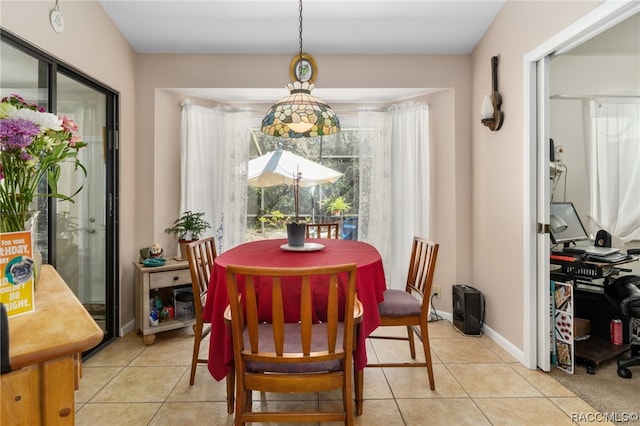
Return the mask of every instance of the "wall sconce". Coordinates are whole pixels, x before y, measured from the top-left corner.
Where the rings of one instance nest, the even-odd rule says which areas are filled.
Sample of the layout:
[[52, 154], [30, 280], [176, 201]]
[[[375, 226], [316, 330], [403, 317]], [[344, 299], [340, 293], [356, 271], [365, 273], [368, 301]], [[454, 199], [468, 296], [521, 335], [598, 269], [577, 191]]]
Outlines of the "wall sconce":
[[492, 73], [492, 93], [490, 97], [485, 94], [483, 98], [481, 109], [482, 123], [493, 131], [496, 131], [500, 129], [503, 123], [504, 115], [501, 109], [502, 99], [500, 94], [498, 91], [498, 84], [497, 73], [498, 57], [494, 55], [491, 59]]

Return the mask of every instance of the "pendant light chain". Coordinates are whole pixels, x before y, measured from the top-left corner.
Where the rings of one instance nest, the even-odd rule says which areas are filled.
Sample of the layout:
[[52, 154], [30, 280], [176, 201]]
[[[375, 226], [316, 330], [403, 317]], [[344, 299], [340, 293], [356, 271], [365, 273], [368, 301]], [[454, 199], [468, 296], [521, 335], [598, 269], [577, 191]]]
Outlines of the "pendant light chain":
[[[285, 86], [289, 91], [289, 95], [275, 103], [267, 112], [262, 121], [261, 132], [274, 137], [289, 138], [299, 138], [323, 136], [334, 134], [340, 132], [340, 124], [339, 119], [331, 107], [322, 100], [310, 94], [315, 85], [308, 81], [311, 75], [316, 72], [309, 63], [304, 63], [303, 46], [302, 31], [303, 33], [302, 0], [299, 0], [299, 57], [298, 62], [292, 61], [291, 66], [292, 81]], [[296, 66], [304, 70], [306, 81], [301, 81]]]
[[303, 29], [302, 25], [303, 25], [302, 11], [303, 9], [302, 4], [302, 0], [300, 0], [299, 3], [299, 55], [300, 61], [302, 60], [303, 50], [303, 44], [302, 33]]

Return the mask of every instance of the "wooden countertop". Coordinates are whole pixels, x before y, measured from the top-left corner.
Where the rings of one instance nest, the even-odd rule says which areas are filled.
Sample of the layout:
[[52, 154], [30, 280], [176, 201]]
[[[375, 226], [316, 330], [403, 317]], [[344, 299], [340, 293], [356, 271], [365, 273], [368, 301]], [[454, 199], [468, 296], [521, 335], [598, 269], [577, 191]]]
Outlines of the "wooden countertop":
[[82, 352], [92, 348], [102, 341], [104, 333], [53, 267], [49, 265], [42, 265], [41, 274], [35, 294], [35, 311], [9, 318], [10, 360], [12, 370], [73, 354]]

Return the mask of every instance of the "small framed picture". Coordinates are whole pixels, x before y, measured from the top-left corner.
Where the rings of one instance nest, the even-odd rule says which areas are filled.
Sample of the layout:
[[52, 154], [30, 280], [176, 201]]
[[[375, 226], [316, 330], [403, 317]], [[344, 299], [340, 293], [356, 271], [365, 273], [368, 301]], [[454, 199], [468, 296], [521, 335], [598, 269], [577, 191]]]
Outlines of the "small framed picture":
[[290, 78], [295, 81], [314, 83], [317, 77], [317, 68], [315, 60], [311, 55], [304, 53], [301, 55], [295, 55], [290, 62]]

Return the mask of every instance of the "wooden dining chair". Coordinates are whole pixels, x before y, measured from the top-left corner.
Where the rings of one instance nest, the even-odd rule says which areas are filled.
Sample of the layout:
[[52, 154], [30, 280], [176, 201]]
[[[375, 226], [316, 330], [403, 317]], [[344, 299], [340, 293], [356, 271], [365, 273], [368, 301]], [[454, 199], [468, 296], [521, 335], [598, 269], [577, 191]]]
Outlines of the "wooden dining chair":
[[[208, 364], [208, 358], [199, 358], [199, 353], [202, 340], [211, 333], [211, 325], [209, 324], [205, 327], [203, 319], [203, 309], [206, 299], [214, 261], [216, 257], [215, 241], [214, 237], [210, 237], [185, 244], [191, 277], [194, 305], [195, 321], [193, 328], [195, 334], [194, 341], [190, 374], [190, 385], [194, 384], [197, 364]], [[227, 391], [227, 406], [229, 414], [233, 413], [234, 405], [234, 379], [233, 374], [229, 374], [226, 379]]]
[[306, 223], [306, 238], [323, 238], [340, 239], [340, 222], [334, 222], [332, 223]]
[[[334, 266], [297, 268], [264, 268], [228, 265], [226, 269], [233, 341], [237, 391], [235, 414], [235, 425], [242, 425], [248, 422], [343, 422], [347, 425], [353, 424], [352, 378], [355, 322], [362, 316], [362, 307], [355, 297], [356, 264]], [[342, 409], [335, 411], [266, 411], [263, 406], [259, 412], [252, 411], [252, 391], [288, 393], [304, 393], [325, 391], [333, 389], [342, 389]], [[326, 303], [314, 302], [314, 287], [326, 284]], [[259, 316], [259, 301], [268, 300], [264, 292], [271, 292], [267, 310], [269, 318]], [[299, 321], [285, 322], [285, 317], [293, 311], [300, 313]], [[291, 286], [295, 286], [301, 297], [291, 297]], [[344, 290], [340, 290], [338, 274], [343, 280]], [[314, 317], [322, 319], [314, 322]]]
[[414, 339], [414, 334], [421, 340], [426, 362], [422, 363], [413, 362], [401, 363], [370, 363], [366, 366], [379, 367], [427, 367], [428, 376], [431, 390], [435, 390], [435, 386], [428, 333], [429, 303], [438, 252], [439, 244], [416, 236], [414, 236], [405, 290], [387, 289], [384, 293], [384, 301], [378, 305], [381, 320], [380, 327], [389, 326], [406, 326], [408, 337], [381, 335], [376, 334], [368, 337], [371, 338], [401, 340], [408, 340], [412, 360], [416, 358]]

